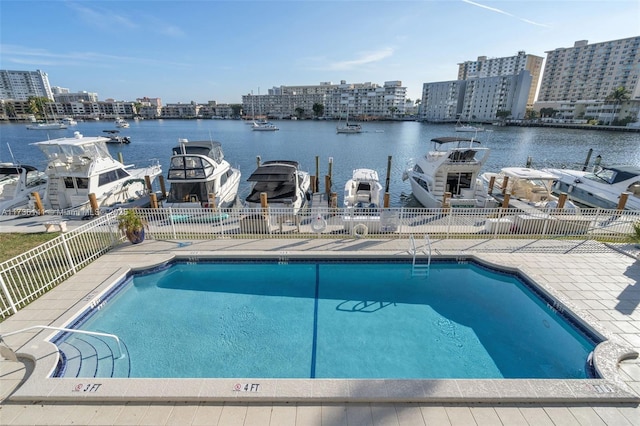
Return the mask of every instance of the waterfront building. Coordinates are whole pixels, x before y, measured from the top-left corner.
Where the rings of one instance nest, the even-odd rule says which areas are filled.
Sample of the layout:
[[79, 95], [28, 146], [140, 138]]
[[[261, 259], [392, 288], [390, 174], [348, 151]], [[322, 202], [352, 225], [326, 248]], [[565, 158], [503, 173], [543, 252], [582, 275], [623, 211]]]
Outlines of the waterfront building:
[[281, 86], [277, 88], [269, 89], [269, 95], [255, 95], [251, 94], [242, 96], [242, 104], [244, 115], [268, 118], [283, 118], [298, 115], [299, 110], [303, 111], [303, 116], [309, 118], [313, 117], [313, 104], [321, 104], [324, 108], [324, 117], [331, 119], [345, 118], [347, 113], [354, 119], [364, 120], [373, 119], [392, 119], [404, 116], [406, 104], [406, 90], [401, 81], [386, 81], [383, 86], [370, 82], [360, 83], [347, 83], [343, 80], [340, 84], [324, 83], [314, 86]]
[[67, 88], [65, 92], [57, 92], [57, 94], [55, 90], [53, 95], [56, 102], [64, 103], [81, 102], [85, 101], [88, 102], [98, 102], [98, 94], [85, 91], [75, 92], [77, 93], [71, 93]]
[[463, 80], [448, 81], [429, 83], [424, 83], [419, 117], [422, 121], [439, 122], [448, 122], [456, 120], [461, 114], [467, 82]]
[[198, 117], [200, 112], [201, 106], [193, 101], [187, 104], [183, 103], [175, 103], [167, 104], [161, 108], [161, 116], [164, 118], [186, 118], [184, 119], [194, 118]]
[[516, 55], [507, 57], [495, 58], [488, 58], [485, 56], [479, 56], [476, 61], [467, 61], [458, 64], [458, 80], [465, 80], [474, 78], [495, 77], [511, 75], [518, 75], [521, 71], [525, 70], [529, 72], [531, 76], [531, 83], [528, 94], [527, 104], [527, 108], [532, 108], [536, 97], [536, 92], [540, 79], [544, 57], [528, 54], [524, 51], [519, 51]]
[[[638, 117], [637, 111], [640, 103], [640, 69], [637, 65], [640, 61], [640, 36], [591, 44], [587, 40], [575, 41], [573, 48], [558, 48], [548, 52], [535, 109], [550, 108], [558, 111], [556, 118], [571, 120], [592, 118], [608, 124], [615, 118]], [[626, 102], [618, 102], [607, 99], [618, 87], [623, 87], [628, 91], [630, 100]]]
[[419, 119], [423, 121], [442, 122], [463, 121], [492, 122], [498, 119], [499, 111], [509, 111], [510, 118], [519, 119], [524, 118], [531, 85], [531, 75], [528, 71], [524, 70], [515, 75], [507, 75], [487, 77], [475, 77], [464, 80], [457, 80], [445, 82], [425, 83], [423, 87], [422, 104]]
[[32, 71], [24, 71], [0, 70], [0, 99], [21, 101], [26, 100], [30, 97], [34, 96], [39, 97], [44, 97], [53, 100], [53, 93], [48, 78], [48, 74], [40, 70]]

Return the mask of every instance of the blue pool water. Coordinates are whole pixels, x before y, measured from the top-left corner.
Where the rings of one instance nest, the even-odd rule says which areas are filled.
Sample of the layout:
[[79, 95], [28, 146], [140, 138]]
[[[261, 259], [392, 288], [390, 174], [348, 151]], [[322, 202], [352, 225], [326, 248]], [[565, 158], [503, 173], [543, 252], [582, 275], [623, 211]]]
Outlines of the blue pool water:
[[127, 358], [105, 361], [109, 347], [116, 354], [113, 341], [76, 334], [64, 335], [56, 341], [68, 363], [57, 373], [64, 376], [207, 378], [408, 378], [590, 378], [587, 358], [598, 342], [594, 335], [573, 325], [518, 276], [493, 270], [472, 262], [433, 262], [428, 277], [412, 276], [411, 263], [395, 261], [312, 261], [292, 261], [286, 262], [177, 262], [151, 273], [137, 274], [123, 284], [97, 309], [92, 309], [77, 321], [77, 328], [116, 334], [126, 346]]

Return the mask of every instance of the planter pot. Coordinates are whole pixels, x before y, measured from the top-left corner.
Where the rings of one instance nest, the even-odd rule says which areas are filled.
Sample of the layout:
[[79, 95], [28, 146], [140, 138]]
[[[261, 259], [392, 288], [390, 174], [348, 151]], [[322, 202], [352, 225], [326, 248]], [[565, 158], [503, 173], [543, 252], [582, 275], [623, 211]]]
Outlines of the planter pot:
[[144, 241], [145, 237], [145, 233], [144, 229], [142, 229], [138, 231], [127, 231], [126, 234], [127, 239], [133, 244], [138, 244]]

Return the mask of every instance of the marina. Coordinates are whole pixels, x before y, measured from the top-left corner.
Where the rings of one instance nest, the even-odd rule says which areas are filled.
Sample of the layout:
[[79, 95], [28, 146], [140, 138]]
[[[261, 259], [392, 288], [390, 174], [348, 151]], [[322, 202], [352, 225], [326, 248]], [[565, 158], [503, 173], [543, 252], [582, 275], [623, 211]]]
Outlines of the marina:
[[[255, 168], [256, 158], [296, 160], [302, 169], [319, 178], [320, 191], [326, 191], [326, 177], [329, 173], [329, 162], [332, 161], [331, 192], [338, 192], [338, 206], [343, 204], [342, 190], [355, 169], [366, 167], [377, 171], [379, 176], [386, 176], [389, 155], [391, 159], [389, 190], [391, 207], [420, 206], [412, 196], [410, 184], [401, 180], [409, 160], [418, 158], [428, 151], [433, 138], [456, 134], [454, 124], [431, 124], [415, 122], [369, 122], [366, 131], [354, 138], [335, 133], [336, 122], [320, 120], [277, 120], [278, 132], [248, 132], [243, 121], [231, 120], [146, 120], [132, 121], [126, 133], [133, 141], [129, 144], [109, 144], [109, 150], [115, 159], [121, 154], [125, 164], [139, 164], [157, 158], [166, 178], [171, 150], [181, 138], [188, 137], [192, 140], [215, 140], [221, 142], [226, 160], [247, 178]], [[640, 167], [640, 139], [637, 133], [593, 131], [532, 127], [494, 127], [491, 132], [486, 131], [476, 137], [481, 146], [490, 148], [491, 152], [480, 172], [498, 172], [505, 167], [525, 166], [530, 158], [534, 169], [547, 167], [581, 169], [589, 149], [593, 149], [593, 156], [602, 155], [602, 165], [625, 164]], [[87, 136], [103, 135], [104, 123], [98, 122], [79, 122], [74, 128], [35, 133], [27, 130], [23, 124], [0, 124], [0, 161], [27, 163], [43, 171], [47, 160], [32, 143], [48, 138], [71, 137], [76, 130]], [[243, 177], [237, 194], [242, 200], [251, 192], [251, 184]]]

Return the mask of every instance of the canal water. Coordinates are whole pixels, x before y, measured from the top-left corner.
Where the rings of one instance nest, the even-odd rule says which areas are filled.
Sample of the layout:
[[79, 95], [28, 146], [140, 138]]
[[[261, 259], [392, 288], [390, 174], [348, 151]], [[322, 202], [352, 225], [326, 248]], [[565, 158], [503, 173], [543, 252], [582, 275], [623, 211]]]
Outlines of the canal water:
[[[433, 124], [414, 122], [363, 122], [363, 134], [336, 134], [336, 122], [315, 120], [274, 121], [280, 130], [273, 132], [257, 132], [241, 120], [129, 120], [130, 128], [120, 129], [120, 135], [131, 137], [131, 143], [127, 145], [108, 145], [114, 158], [121, 152], [126, 164], [144, 165], [151, 159], [159, 160], [166, 177], [172, 147], [177, 146], [179, 138], [191, 140], [216, 140], [222, 143], [225, 158], [243, 172], [240, 193], [241, 200], [249, 193], [250, 185], [246, 180], [256, 167], [256, 157], [260, 156], [262, 160], [297, 160], [303, 170], [316, 175], [316, 158], [318, 156], [321, 190], [325, 191], [324, 178], [332, 161], [332, 191], [337, 192], [341, 201], [344, 185], [355, 168], [371, 168], [377, 170], [384, 186], [390, 155], [391, 165], [389, 186], [391, 207], [418, 206], [412, 197], [409, 183], [401, 180], [409, 160], [423, 155], [432, 148], [431, 138], [456, 135], [453, 124]], [[591, 164], [599, 154], [604, 165], [623, 164], [640, 166], [640, 133], [592, 131], [568, 129], [487, 126], [491, 130], [477, 134], [477, 139], [492, 150], [483, 171], [495, 171], [508, 166], [524, 166], [531, 157], [533, 167], [556, 167], [581, 168], [592, 148]], [[102, 135], [104, 130], [116, 130], [115, 123], [111, 121], [82, 122], [63, 130], [27, 130], [25, 124], [0, 124], [0, 162], [15, 161], [44, 168], [46, 158], [32, 143], [44, 140], [72, 136], [75, 130], [86, 136]], [[475, 136], [470, 133], [458, 133], [457, 136]]]

